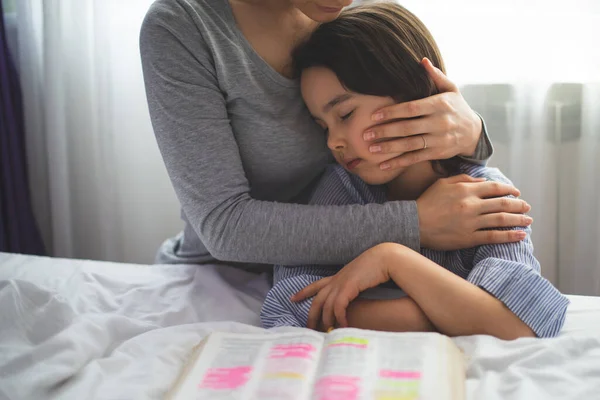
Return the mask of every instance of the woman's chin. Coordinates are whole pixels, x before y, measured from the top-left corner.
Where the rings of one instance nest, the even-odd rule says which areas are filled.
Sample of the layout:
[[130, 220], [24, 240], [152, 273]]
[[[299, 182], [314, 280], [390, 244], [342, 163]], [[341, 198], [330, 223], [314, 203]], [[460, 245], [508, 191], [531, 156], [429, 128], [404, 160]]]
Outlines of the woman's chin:
[[320, 9], [315, 5], [313, 9], [305, 10], [301, 10], [301, 12], [314, 21], [320, 23], [325, 23], [330, 22], [334, 20], [338, 17], [341, 12], [341, 8], [339, 11], [333, 11], [327, 12]]

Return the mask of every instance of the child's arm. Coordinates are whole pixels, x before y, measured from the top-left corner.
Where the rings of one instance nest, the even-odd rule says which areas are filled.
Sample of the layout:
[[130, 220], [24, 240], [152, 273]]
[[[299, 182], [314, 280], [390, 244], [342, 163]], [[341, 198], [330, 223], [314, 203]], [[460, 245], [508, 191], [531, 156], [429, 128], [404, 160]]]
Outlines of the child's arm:
[[564, 323], [569, 300], [554, 287], [548, 280], [541, 276], [539, 263], [533, 254], [533, 245], [530, 239], [531, 227], [517, 228], [527, 233], [527, 237], [521, 242], [507, 244], [487, 245], [478, 247], [470, 264], [474, 266], [467, 278], [468, 281], [489, 293], [499, 300], [540, 337], [552, 337], [558, 334]]
[[507, 340], [528, 336], [535, 336], [534, 332], [500, 301], [482, 289], [456, 275], [423, 256], [403, 246], [391, 245], [388, 251], [387, 266], [391, 279], [409, 295], [419, 306], [440, 332], [450, 336], [457, 336], [479, 334], [488, 334]]
[[[341, 326], [347, 326], [346, 311], [351, 301], [355, 299], [360, 292], [391, 279], [416, 303], [435, 327], [442, 333], [453, 336], [459, 335], [488, 334], [505, 339], [511, 339], [524, 336], [534, 336], [534, 331], [520, 319], [499, 300], [484, 290], [454, 274], [421, 255], [401, 245], [388, 243], [373, 247], [345, 267], [335, 275], [316, 282], [300, 291], [292, 300], [297, 301], [315, 295], [308, 319], [308, 326], [314, 328], [321, 317], [326, 327], [334, 326], [336, 319]], [[374, 303], [369, 310], [371, 316], [366, 320], [367, 324], [378, 323], [387, 316], [384, 303]], [[547, 307], [548, 303], [541, 301], [539, 307]], [[374, 330], [376, 326], [362, 326]], [[557, 312], [563, 312], [560, 307]]]
[[365, 299], [360, 298], [353, 301], [349, 304], [347, 311], [348, 326], [356, 328], [395, 332], [427, 332], [436, 331], [436, 329], [415, 301], [405, 296], [404, 298], [379, 300]]

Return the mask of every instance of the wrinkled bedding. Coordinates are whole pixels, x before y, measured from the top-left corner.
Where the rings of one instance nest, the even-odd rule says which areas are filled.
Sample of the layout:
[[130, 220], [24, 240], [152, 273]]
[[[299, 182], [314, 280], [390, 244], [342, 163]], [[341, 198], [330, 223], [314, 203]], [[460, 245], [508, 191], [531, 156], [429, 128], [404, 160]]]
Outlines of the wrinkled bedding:
[[[0, 399], [161, 399], [176, 377], [191, 348], [210, 331], [261, 332], [259, 314], [262, 300], [269, 288], [268, 274], [256, 274], [222, 265], [156, 265], [150, 266], [24, 256], [0, 253]], [[570, 296], [571, 302], [564, 329], [558, 339], [524, 339], [508, 342], [485, 336], [460, 337], [454, 339], [468, 356], [467, 391], [469, 399], [600, 399], [600, 297]]]

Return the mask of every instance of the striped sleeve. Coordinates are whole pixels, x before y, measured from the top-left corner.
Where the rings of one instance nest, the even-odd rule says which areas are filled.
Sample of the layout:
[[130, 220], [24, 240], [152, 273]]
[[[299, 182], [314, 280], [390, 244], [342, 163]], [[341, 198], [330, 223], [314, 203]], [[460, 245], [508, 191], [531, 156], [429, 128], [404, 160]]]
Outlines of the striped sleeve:
[[268, 293], [263, 305], [260, 317], [263, 328], [270, 328], [282, 326], [306, 327], [309, 311], [312, 304], [312, 298], [306, 299], [298, 303], [290, 301], [290, 296], [298, 292], [307, 286], [323, 278], [323, 276], [308, 274], [304, 274], [287, 278], [279, 281]]
[[[274, 265], [274, 284], [267, 296], [261, 311], [261, 324], [266, 328], [281, 326], [294, 326], [305, 327], [312, 302], [312, 297], [296, 304], [290, 301], [290, 296], [323, 277], [335, 275], [344, 265], [325, 266], [311, 265], [298, 265], [294, 266]], [[372, 207], [380, 207], [379, 203], [385, 202], [385, 193], [381, 188], [369, 186], [359, 178], [347, 172], [340, 166], [335, 164], [328, 167], [312, 195], [310, 205], [349, 205], [354, 204], [361, 205], [368, 204]], [[418, 221], [410, 219], [418, 218], [415, 202], [402, 202], [407, 208], [404, 218], [414, 226], [418, 227]], [[418, 232], [407, 236], [412, 238], [411, 245], [418, 248], [419, 244]]]
[[527, 238], [521, 242], [496, 245], [490, 245], [480, 246], [475, 253], [473, 263], [473, 268], [467, 279], [472, 283], [487, 291], [499, 300], [535, 332], [538, 337], [552, 337], [557, 336], [564, 323], [569, 300], [556, 289], [548, 280], [541, 276], [539, 263], [533, 255], [533, 246], [529, 236], [530, 228], [519, 228], [527, 232]]
[[[530, 237], [531, 233], [531, 227], [514, 227], [509, 229], [522, 230], [528, 234], [522, 242], [479, 246], [476, 250], [470, 263], [473, 267], [467, 279], [474, 284], [482, 288], [501, 301], [518, 317], [533, 330], [538, 337], [554, 337], [559, 333], [564, 323], [569, 300], [554, 287], [548, 280], [541, 276], [539, 262], [534, 256], [534, 248]], [[484, 177], [489, 180], [513, 185], [511, 181], [496, 168], [487, 168], [479, 165], [465, 164], [462, 171], [474, 177]]]
[[[263, 328], [270, 328], [283, 326], [306, 327], [308, 314], [312, 303], [312, 297], [301, 302], [295, 303], [290, 300], [290, 296], [316, 281], [336, 273], [342, 266], [297, 265], [293, 266], [275, 265], [274, 270], [274, 285], [268, 293], [262, 307], [260, 318]], [[311, 197], [310, 205], [333, 205], [364, 204], [368, 203], [366, 187], [356, 186], [344, 172], [336, 165], [330, 165], [326, 170]]]

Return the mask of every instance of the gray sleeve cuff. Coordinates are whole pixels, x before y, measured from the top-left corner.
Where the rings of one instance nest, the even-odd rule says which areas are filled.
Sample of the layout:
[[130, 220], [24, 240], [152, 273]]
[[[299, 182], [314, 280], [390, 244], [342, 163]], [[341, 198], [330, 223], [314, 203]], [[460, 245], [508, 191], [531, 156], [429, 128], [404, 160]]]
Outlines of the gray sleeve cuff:
[[481, 165], [486, 165], [488, 161], [493, 154], [494, 149], [488, 134], [486, 124], [484, 120], [479, 113], [476, 112], [482, 122], [482, 130], [480, 138], [475, 150], [474, 154], [470, 157], [460, 157], [468, 162]]
[[400, 243], [419, 253], [421, 248], [420, 243], [420, 227], [416, 201], [403, 201], [399, 202], [402, 209], [403, 226], [404, 230], [401, 236], [404, 240]]

